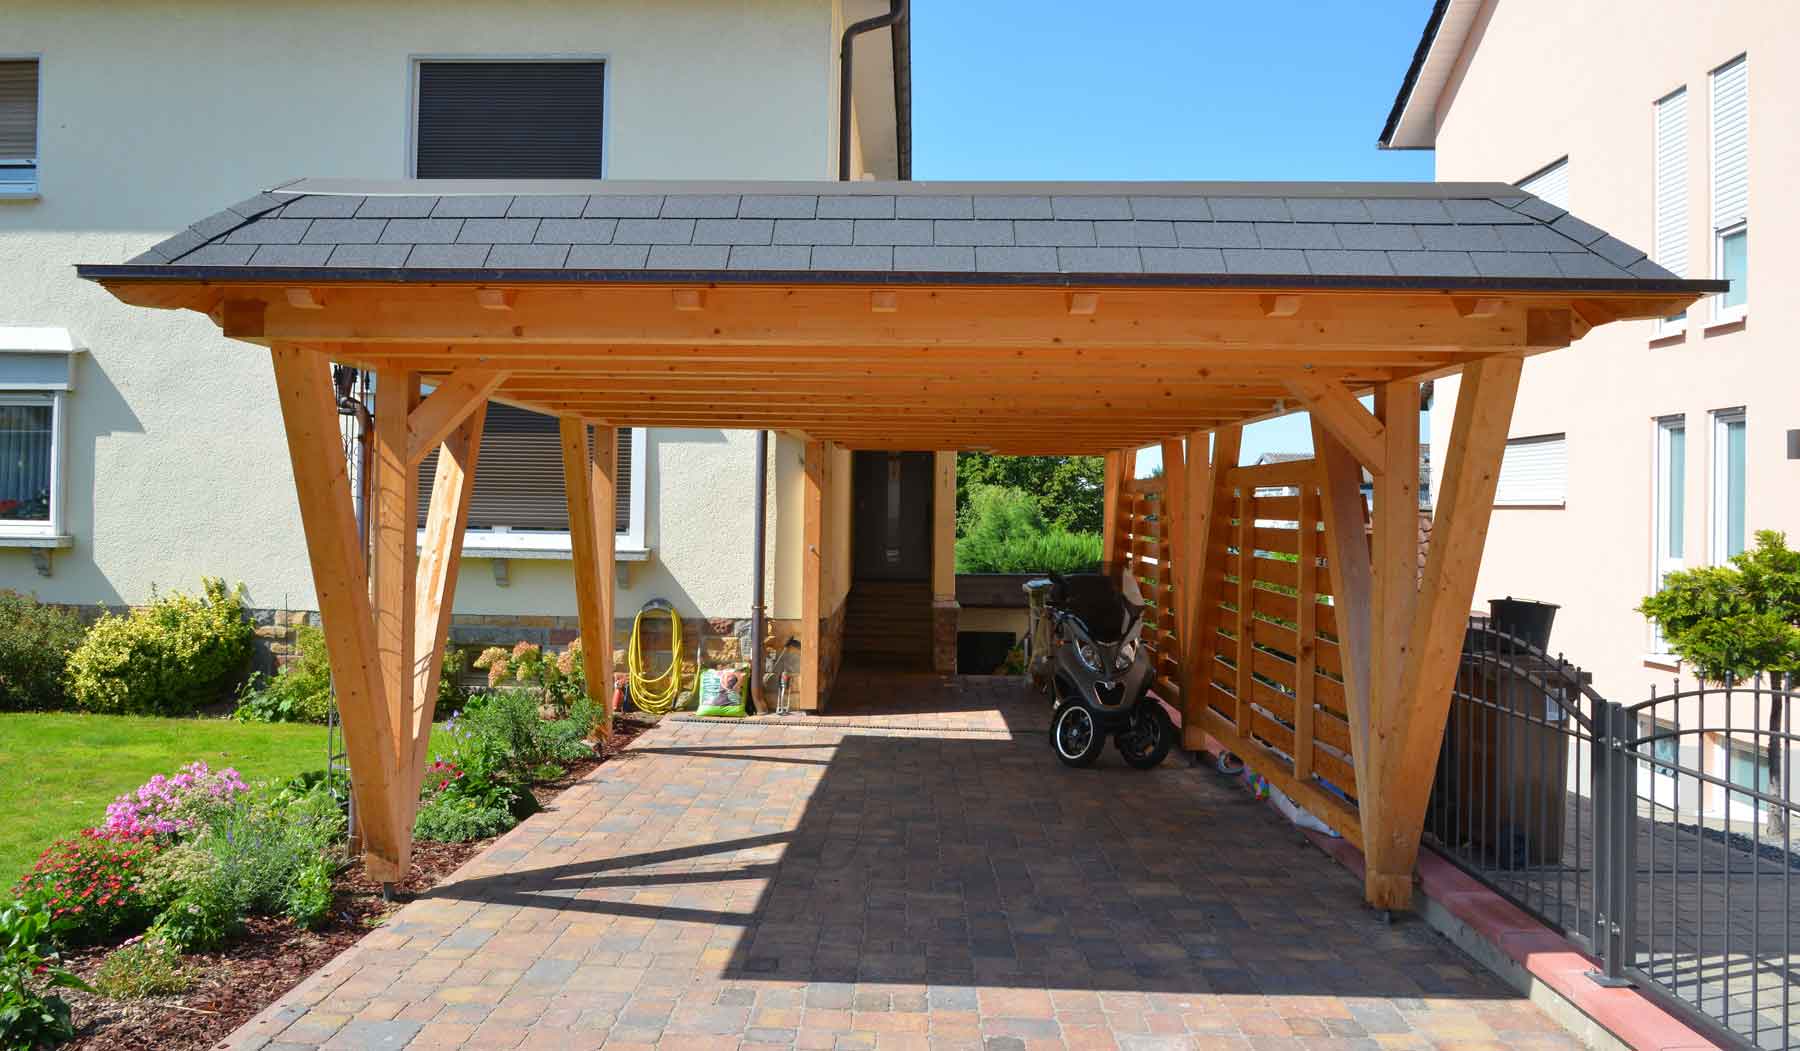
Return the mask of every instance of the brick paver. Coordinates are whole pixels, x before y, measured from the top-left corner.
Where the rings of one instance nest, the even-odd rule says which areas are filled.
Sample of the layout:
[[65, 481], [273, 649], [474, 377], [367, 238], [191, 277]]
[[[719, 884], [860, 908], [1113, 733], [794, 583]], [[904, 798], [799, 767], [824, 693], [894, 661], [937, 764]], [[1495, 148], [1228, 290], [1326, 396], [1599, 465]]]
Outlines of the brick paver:
[[1565, 1048], [1580, 1046], [1531, 1005], [1416, 921], [1385, 926], [1360, 905], [1360, 886], [1271, 811], [1219, 776], [1173, 759], [1154, 773], [1130, 772], [1111, 753], [1095, 771], [1069, 771], [1054, 761], [1040, 730], [1043, 712], [1010, 682], [871, 681], [861, 704], [840, 683], [838, 717], [743, 723], [667, 722], [638, 739], [630, 757], [606, 765], [307, 981], [231, 1038], [239, 1048], [661, 1048], [673, 1051], [1159, 1051], [1192, 1048]]

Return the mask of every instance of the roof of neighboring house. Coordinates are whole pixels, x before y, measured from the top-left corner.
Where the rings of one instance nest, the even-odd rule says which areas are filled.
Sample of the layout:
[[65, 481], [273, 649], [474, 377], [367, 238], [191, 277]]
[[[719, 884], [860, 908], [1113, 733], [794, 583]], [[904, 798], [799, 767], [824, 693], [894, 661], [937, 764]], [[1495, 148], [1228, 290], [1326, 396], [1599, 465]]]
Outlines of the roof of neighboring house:
[[1434, 147], [1439, 118], [1437, 109], [1482, 7], [1482, 0], [1434, 0], [1425, 27], [1378, 140], [1379, 147], [1393, 149], [1430, 149]]
[[301, 180], [267, 191], [202, 220], [122, 265], [83, 265], [85, 278], [458, 281], [1076, 284], [1196, 287], [1690, 292], [1715, 290], [1704, 282], [1684, 281], [1607, 233], [1510, 185], [1478, 183], [944, 183]]

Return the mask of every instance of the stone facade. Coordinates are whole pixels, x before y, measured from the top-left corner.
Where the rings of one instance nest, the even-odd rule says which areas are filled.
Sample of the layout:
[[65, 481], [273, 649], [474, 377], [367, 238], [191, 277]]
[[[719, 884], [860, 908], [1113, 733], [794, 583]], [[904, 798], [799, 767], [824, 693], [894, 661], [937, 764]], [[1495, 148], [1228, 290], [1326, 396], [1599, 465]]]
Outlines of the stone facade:
[[960, 628], [960, 605], [955, 599], [940, 599], [933, 602], [933, 670], [940, 674], [953, 675], [957, 673], [958, 650], [958, 635]]

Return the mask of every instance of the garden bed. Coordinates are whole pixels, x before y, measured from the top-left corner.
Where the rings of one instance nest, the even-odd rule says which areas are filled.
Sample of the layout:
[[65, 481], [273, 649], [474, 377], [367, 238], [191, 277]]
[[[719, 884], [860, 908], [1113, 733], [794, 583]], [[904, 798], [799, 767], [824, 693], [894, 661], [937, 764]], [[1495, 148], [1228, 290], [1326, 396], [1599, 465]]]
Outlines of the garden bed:
[[[360, 859], [336, 875], [330, 918], [316, 930], [306, 930], [287, 918], [248, 916], [243, 934], [220, 950], [188, 954], [182, 961], [193, 980], [182, 994], [121, 1001], [95, 993], [67, 990], [62, 993], [72, 1006], [77, 1036], [62, 1047], [79, 1051], [136, 1051], [148, 1047], [166, 1051], [195, 1051], [213, 1046], [371, 931], [403, 903], [432, 889], [494, 842], [491, 838], [463, 843], [415, 842], [411, 869], [394, 903], [383, 901], [380, 884], [367, 878]], [[614, 760], [648, 724], [620, 718], [608, 754], [570, 763], [564, 777], [530, 788], [540, 805], [548, 807], [556, 797], [607, 761]], [[66, 954], [70, 969], [91, 981], [105, 956], [122, 943], [112, 942]]]

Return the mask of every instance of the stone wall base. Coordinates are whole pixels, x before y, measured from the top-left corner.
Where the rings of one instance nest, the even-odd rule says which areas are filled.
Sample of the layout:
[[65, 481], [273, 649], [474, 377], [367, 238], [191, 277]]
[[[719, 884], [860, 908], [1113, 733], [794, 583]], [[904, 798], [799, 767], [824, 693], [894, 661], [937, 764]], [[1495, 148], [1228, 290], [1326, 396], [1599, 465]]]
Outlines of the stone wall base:
[[938, 599], [933, 602], [933, 670], [940, 674], [953, 675], [957, 673], [958, 661], [958, 641], [961, 607], [955, 599]]

